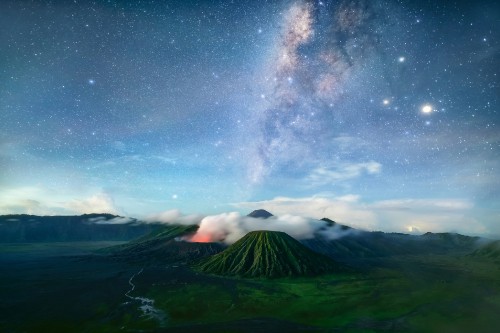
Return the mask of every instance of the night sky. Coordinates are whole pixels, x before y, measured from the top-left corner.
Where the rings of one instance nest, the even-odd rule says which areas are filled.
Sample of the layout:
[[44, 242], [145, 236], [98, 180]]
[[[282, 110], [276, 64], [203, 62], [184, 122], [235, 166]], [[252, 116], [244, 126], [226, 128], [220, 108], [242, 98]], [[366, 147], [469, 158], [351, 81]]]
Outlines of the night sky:
[[107, 212], [136, 217], [177, 209], [184, 214], [208, 214], [264, 208], [278, 215], [286, 213], [316, 218], [326, 217], [361, 228], [404, 232], [453, 231], [471, 234], [500, 235], [500, 4], [496, 1], [218, 1], [1, 1], [0, 9], [0, 214], [23, 213], [46, 215]]

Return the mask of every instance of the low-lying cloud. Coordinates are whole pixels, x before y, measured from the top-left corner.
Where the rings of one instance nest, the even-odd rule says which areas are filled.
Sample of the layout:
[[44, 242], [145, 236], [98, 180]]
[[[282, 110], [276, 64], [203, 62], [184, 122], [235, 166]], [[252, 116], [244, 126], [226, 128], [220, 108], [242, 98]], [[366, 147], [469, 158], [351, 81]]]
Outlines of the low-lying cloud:
[[459, 199], [408, 199], [386, 200], [371, 202], [363, 202], [359, 196], [353, 195], [347, 195], [338, 197], [311, 197], [297, 198], [279, 197], [269, 200], [253, 202], [243, 202], [234, 205], [240, 208], [251, 209], [263, 208], [276, 214], [294, 214], [317, 219], [326, 217], [347, 225], [366, 230], [377, 230], [391, 232], [456, 232], [468, 234], [487, 234], [492, 232], [491, 228], [479, 220], [474, 214], [474, 206], [471, 201]]
[[193, 215], [188, 216], [184, 216], [177, 210], [170, 210], [146, 217], [144, 222], [155, 223], [180, 224], [186, 225], [193, 224], [199, 225], [199, 228], [195, 234], [186, 238], [186, 240], [194, 242], [223, 242], [227, 244], [232, 244], [249, 232], [260, 230], [279, 231], [284, 232], [297, 239], [306, 239], [313, 238], [317, 233], [328, 239], [338, 239], [352, 232], [352, 230], [345, 230], [337, 226], [330, 226], [324, 221], [287, 214], [271, 217], [266, 219], [243, 216], [237, 212], [230, 212], [202, 217]]
[[199, 228], [196, 234], [189, 240], [197, 242], [206, 242], [221, 241], [228, 244], [232, 244], [249, 232], [260, 230], [279, 231], [284, 232], [297, 239], [308, 239], [313, 238], [317, 232], [329, 239], [336, 239], [344, 236], [350, 232], [341, 229], [340, 227], [328, 227], [325, 221], [316, 220], [287, 214], [279, 216], [275, 216], [265, 219], [243, 216], [236, 212], [230, 212], [217, 215], [207, 216], [200, 221]]

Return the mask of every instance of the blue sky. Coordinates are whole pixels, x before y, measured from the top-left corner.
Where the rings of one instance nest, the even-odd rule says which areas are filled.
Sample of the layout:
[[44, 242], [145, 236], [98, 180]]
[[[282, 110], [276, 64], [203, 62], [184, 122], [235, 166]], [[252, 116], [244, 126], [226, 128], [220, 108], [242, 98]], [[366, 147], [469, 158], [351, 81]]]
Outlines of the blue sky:
[[110, 1], [106, 3], [2, 1], [0, 15], [2, 53], [0, 57], [0, 213], [67, 214], [104, 211], [138, 217], [178, 208], [183, 213], [213, 214], [264, 207], [276, 214], [294, 214], [317, 218], [324, 216], [363, 228], [398, 231], [456, 231], [474, 234], [500, 235], [499, 122], [499, 10], [495, 1], [457, 2], [387, 1], [362, 1], [242, 1], [142, 2]]

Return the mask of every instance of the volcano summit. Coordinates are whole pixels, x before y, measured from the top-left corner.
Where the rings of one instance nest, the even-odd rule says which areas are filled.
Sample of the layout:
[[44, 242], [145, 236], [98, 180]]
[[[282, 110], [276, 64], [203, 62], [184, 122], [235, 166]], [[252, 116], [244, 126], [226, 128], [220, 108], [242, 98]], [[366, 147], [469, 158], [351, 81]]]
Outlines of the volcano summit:
[[225, 275], [254, 278], [258, 277], [273, 278], [297, 276], [312, 276], [341, 270], [341, 265], [336, 263], [327, 257], [312, 251], [284, 232], [268, 231], [252, 231], [224, 251], [206, 259], [196, 265], [197, 269], [210, 274]]

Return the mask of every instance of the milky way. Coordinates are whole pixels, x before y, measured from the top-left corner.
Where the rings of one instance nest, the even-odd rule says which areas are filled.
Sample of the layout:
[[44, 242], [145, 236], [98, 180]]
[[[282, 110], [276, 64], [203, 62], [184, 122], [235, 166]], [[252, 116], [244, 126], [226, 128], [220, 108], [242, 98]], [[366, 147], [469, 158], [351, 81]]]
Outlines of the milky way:
[[278, 215], [291, 214], [314, 218], [327, 217], [363, 228], [402, 231], [453, 231], [491, 235], [500, 235], [500, 208], [499, 54], [500, 9], [496, 1], [195, 1], [101, 2], [25, 1], [3, 1], [0, 5], [0, 171], [0, 213], [69, 214], [102, 211], [137, 217], [178, 209], [184, 213], [211, 214], [265, 208]]

